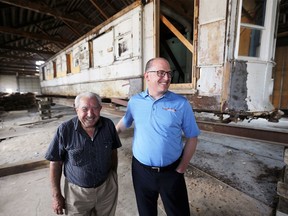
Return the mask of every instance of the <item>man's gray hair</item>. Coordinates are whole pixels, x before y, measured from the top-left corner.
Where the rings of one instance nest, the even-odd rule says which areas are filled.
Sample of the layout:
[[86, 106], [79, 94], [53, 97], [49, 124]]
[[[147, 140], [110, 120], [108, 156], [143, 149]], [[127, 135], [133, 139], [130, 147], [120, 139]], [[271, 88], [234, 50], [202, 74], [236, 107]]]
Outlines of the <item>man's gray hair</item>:
[[74, 103], [74, 107], [77, 108], [79, 107], [81, 98], [83, 97], [88, 98], [95, 98], [100, 106], [101, 106], [102, 102], [101, 104], [102, 100], [101, 98], [98, 94], [91, 92], [85, 92], [83, 93], [82, 93], [76, 96]]

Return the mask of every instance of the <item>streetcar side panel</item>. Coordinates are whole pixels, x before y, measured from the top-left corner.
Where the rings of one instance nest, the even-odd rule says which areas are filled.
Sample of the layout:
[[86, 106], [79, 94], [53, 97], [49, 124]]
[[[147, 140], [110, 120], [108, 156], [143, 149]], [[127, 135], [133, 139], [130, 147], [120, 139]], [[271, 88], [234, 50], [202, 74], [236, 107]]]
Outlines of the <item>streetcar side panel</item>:
[[142, 62], [142, 7], [139, 5], [123, 15], [104, 26], [95, 33], [93, 31], [89, 33], [83, 38], [76, 43], [71, 45], [60, 53], [53, 57], [42, 66], [41, 86], [42, 94], [58, 96], [74, 96], [84, 91], [93, 91], [99, 93], [100, 96], [106, 98], [128, 98], [132, 95], [139, 92], [143, 89]]

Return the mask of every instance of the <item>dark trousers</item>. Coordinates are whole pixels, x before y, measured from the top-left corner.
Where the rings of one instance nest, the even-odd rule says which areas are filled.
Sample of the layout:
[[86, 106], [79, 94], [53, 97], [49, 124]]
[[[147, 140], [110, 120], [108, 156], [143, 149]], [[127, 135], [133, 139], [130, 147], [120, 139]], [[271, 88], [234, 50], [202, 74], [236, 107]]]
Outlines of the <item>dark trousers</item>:
[[138, 210], [140, 216], [157, 216], [157, 201], [160, 194], [167, 216], [189, 216], [190, 214], [188, 198], [186, 185], [184, 177], [184, 174], [180, 174], [173, 169], [161, 172], [157, 172], [157, 170], [150, 169], [142, 165], [138, 160], [133, 157], [132, 162], [132, 172], [133, 184], [135, 192]]

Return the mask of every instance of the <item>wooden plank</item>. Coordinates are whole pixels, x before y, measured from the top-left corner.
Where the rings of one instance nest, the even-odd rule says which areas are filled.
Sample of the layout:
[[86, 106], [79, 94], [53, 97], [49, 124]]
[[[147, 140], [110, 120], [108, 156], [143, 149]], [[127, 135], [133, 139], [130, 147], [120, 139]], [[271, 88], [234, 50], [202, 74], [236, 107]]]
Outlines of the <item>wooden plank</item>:
[[194, 51], [193, 45], [178, 31], [177, 28], [174, 27], [172, 23], [170, 23], [168, 19], [165, 16], [161, 15], [161, 17], [160, 17], [162, 22], [169, 28], [180, 41], [191, 51], [192, 54]]
[[274, 107], [280, 109], [287, 109], [288, 107], [288, 63], [287, 65], [288, 59], [288, 55], [286, 55], [286, 54], [288, 50], [288, 46], [284, 46], [286, 47], [277, 47], [276, 49], [275, 58], [275, 62], [277, 63], [273, 71], [274, 86], [273, 91], [272, 98], [272, 102]]
[[11, 165], [11, 164], [5, 166], [1, 166], [0, 169], [0, 177], [2, 177], [15, 174], [31, 171], [43, 168], [47, 168], [49, 165], [49, 161], [45, 160], [40, 160], [42, 161], [34, 161], [28, 162], [21, 164], [20, 163], [14, 164]]
[[127, 107], [128, 101], [115, 98], [113, 98], [112, 97], [111, 102], [116, 104], [118, 105], [121, 105]]

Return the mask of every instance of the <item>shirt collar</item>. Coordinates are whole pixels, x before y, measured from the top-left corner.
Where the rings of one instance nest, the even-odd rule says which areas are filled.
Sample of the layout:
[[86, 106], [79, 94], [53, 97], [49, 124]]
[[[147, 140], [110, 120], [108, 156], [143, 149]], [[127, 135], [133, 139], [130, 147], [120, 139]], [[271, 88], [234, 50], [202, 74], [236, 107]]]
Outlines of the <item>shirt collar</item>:
[[[149, 92], [147, 87], [146, 90], [142, 92], [142, 96], [145, 98], [149, 97]], [[165, 98], [163, 97], [169, 98], [171, 94], [171, 93], [168, 89], [167, 92], [160, 98]]]

